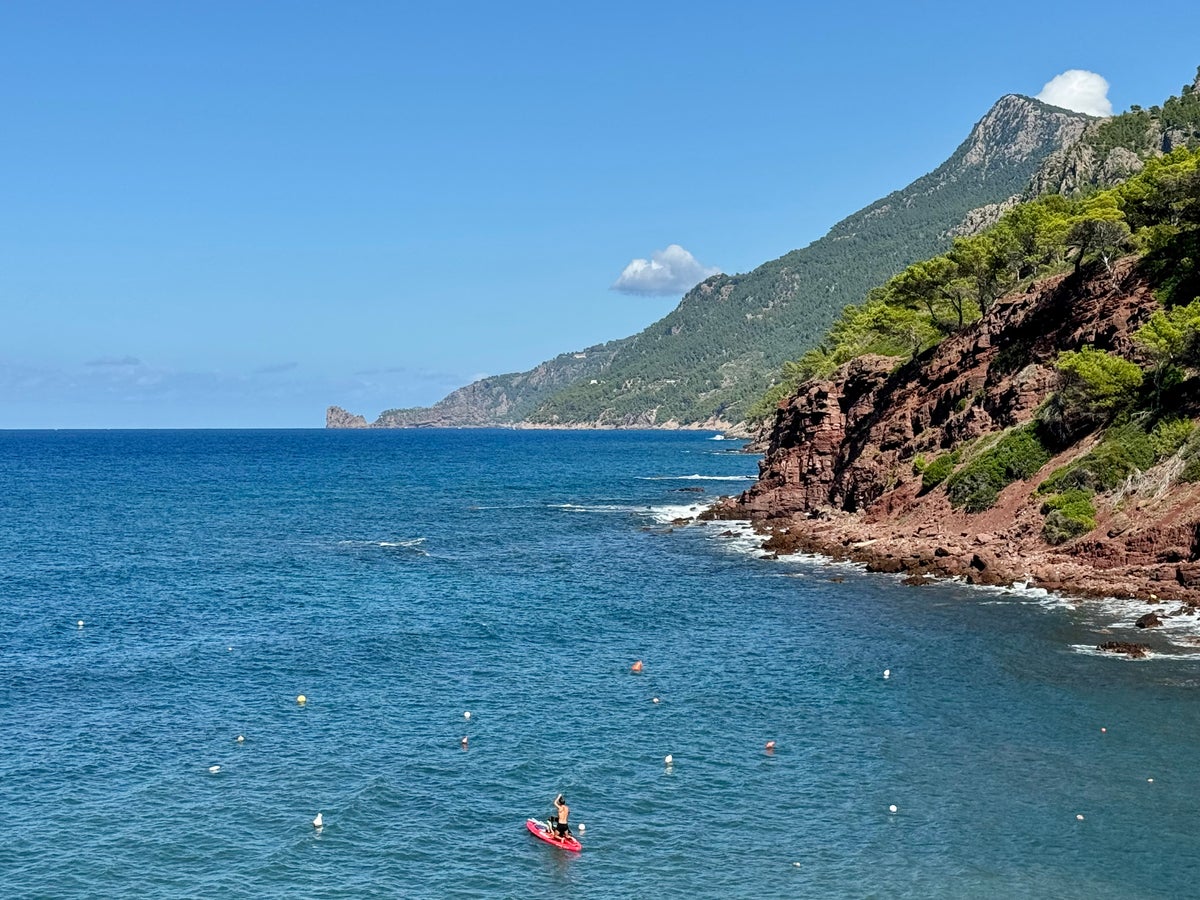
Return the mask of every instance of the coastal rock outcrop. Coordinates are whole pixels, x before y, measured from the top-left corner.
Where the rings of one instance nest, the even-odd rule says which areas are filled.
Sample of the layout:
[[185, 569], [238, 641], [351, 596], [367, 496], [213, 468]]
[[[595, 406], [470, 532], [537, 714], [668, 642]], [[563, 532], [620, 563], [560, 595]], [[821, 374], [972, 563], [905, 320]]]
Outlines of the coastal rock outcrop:
[[775, 553], [810, 552], [862, 562], [875, 571], [962, 578], [973, 584], [1031, 584], [1072, 593], [1200, 602], [1200, 485], [1164, 482], [1161, 478], [1130, 479], [1117, 498], [1097, 498], [1097, 528], [1057, 547], [1043, 539], [1044, 516], [1035, 489], [1048, 473], [1082, 455], [1095, 444], [1086, 440], [1057, 455], [1031, 479], [1007, 485], [991, 508], [974, 514], [952, 506], [944, 490], [923, 487], [921, 470], [934, 458], [964, 444], [1028, 422], [1059, 382], [1055, 366], [1060, 352], [1090, 346], [1128, 356], [1138, 354], [1131, 335], [1159, 307], [1150, 286], [1131, 257], [1106, 271], [1057, 276], [998, 302], [983, 318], [899, 369], [892, 358], [865, 355], [842, 367], [831, 378], [807, 382], [778, 409], [757, 481], [749, 490], [705, 513], [710, 519], [750, 518], [765, 535], [764, 548]]
[[350, 413], [339, 406], [329, 406], [326, 413], [326, 428], [334, 429], [361, 428], [371, 427], [363, 416]]

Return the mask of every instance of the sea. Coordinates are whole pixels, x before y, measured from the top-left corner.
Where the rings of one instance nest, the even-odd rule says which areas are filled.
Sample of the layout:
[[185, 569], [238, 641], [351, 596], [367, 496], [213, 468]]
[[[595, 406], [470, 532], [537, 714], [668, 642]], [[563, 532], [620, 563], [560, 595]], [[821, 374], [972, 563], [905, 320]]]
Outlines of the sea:
[[[770, 558], [744, 525], [680, 521], [752, 483], [758, 459], [710, 433], [486, 430], [240, 431], [0, 431], [0, 892], [5, 897], [1179, 898], [1200, 896], [1200, 661], [1195, 618], [1179, 617], [1165, 630], [1139, 634], [1132, 622], [1146, 607], [1121, 598], [1087, 604], [1025, 588], [982, 590], [948, 582], [916, 586], [813, 557]], [[576, 855], [535, 840], [524, 827], [527, 817], [546, 818], [561, 791], [584, 849]], [[1154, 650], [1145, 661], [1097, 653], [1101, 640], [1145, 640]]]

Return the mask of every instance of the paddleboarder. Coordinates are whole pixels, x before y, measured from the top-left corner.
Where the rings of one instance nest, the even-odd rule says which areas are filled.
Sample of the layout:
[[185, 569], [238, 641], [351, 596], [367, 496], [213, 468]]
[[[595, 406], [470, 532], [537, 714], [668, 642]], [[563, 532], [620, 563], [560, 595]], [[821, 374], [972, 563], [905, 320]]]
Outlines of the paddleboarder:
[[569, 809], [562, 794], [556, 796], [553, 802], [557, 812], [556, 819], [552, 819], [549, 823], [551, 829], [555, 831], [560, 839], [564, 839], [571, 833], [568, 825]]

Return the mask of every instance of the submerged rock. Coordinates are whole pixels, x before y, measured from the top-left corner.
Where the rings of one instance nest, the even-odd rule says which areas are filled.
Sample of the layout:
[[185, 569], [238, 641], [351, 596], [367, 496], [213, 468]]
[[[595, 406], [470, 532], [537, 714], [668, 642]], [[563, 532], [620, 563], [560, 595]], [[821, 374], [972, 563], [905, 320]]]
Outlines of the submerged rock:
[[1163, 622], [1156, 612], [1150, 612], [1138, 618], [1135, 623], [1136, 627], [1144, 629], [1161, 626]]
[[1124, 654], [1136, 659], [1145, 658], [1149, 649], [1148, 645], [1128, 642], [1113, 641], [1109, 641], [1101, 644], [1097, 645], [1097, 649], [1105, 652]]

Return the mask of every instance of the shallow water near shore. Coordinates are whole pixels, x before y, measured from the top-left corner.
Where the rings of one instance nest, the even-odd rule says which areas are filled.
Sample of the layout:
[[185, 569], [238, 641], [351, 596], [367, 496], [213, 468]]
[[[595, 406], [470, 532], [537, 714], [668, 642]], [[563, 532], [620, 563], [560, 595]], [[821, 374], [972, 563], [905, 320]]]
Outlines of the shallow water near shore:
[[[1196, 893], [1200, 854], [1192, 845], [1200, 776], [1190, 759], [1199, 724], [1200, 659], [1170, 635], [1149, 635], [1156, 655], [1142, 662], [1078, 652], [1106, 639], [1137, 639], [1123, 611], [944, 583], [915, 588], [816, 559], [764, 560], [726, 523], [670, 528], [669, 521], [748, 483], [757, 462], [705, 433], [465, 431], [0, 432], [0, 570], [6, 622], [0, 640], [0, 791], [7, 828], [0, 842], [0, 881], [9, 896], [525, 897], [552, 890], [568, 896], [855, 897], [1180, 897]], [[524, 830], [526, 816], [547, 816], [560, 790], [585, 828], [578, 857], [541, 844]]]

